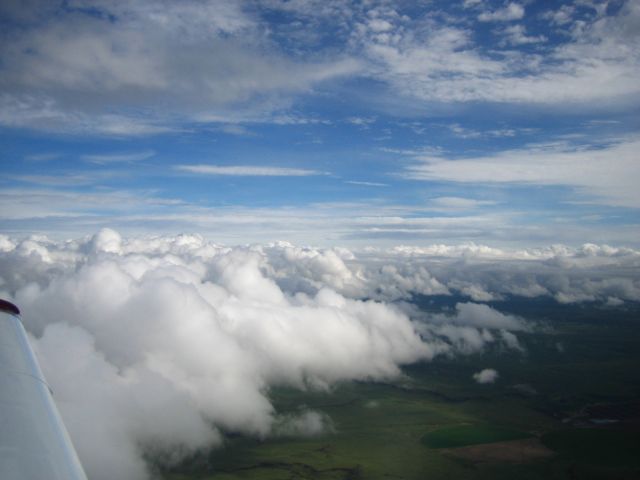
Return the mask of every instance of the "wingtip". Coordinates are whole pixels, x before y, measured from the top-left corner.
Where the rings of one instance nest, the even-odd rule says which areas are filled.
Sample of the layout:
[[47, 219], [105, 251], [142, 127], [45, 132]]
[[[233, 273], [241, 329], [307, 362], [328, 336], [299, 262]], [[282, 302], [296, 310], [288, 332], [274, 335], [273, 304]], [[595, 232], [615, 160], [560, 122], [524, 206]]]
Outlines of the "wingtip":
[[20, 311], [18, 307], [12, 303], [8, 301], [1, 299], [0, 300], [0, 311], [2, 312], [9, 313], [15, 315], [20, 315]]

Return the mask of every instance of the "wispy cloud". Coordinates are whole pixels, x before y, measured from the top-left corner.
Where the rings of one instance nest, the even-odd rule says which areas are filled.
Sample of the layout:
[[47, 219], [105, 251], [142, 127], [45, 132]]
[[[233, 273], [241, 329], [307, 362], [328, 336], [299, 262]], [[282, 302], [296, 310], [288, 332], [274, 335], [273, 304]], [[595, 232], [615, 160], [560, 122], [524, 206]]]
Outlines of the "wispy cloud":
[[[634, 25], [639, 14], [634, 2], [625, 2], [619, 10], [607, 15], [603, 5], [590, 5], [598, 12], [594, 17], [577, 17], [576, 8], [565, 6], [545, 14], [567, 27], [562, 41], [545, 42], [549, 37], [518, 24], [495, 30], [493, 34], [503, 37], [489, 49], [477, 39], [474, 18], [482, 22], [505, 22], [526, 19], [525, 2], [504, 2], [502, 8], [488, 9], [482, 1], [467, 0], [465, 18], [443, 17], [427, 4], [417, 15], [397, 2], [384, 6], [342, 2], [317, 3], [263, 2], [232, 3], [222, 6], [214, 1], [159, 5], [153, 2], [84, 2], [85, 8], [72, 11], [55, 5], [42, 10], [26, 4], [19, 14], [39, 20], [17, 28], [18, 22], [4, 22], [11, 30], [0, 54], [0, 60], [11, 67], [0, 72], [3, 94], [0, 103], [0, 125], [69, 133], [87, 133], [128, 137], [181, 131], [193, 122], [230, 123], [229, 114], [242, 118], [260, 118], [276, 125], [299, 121], [293, 113], [297, 98], [317, 93], [319, 87], [340, 81], [367, 78], [385, 85], [389, 103], [398, 103], [399, 98], [446, 102], [554, 103], [599, 100], [640, 93], [636, 80], [640, 70]], [[270, 12], [279, 10], [306, 20], [295, 27], [274, 22]], [[364, 128], [379, 116], [353, 114], [347, 120]], [[546, 44], [543, 51], [534, 53], [519, 48], [533, 43]], [[296, 53], [292, 53], [287, 35], [296, 35]], [[317, 40], [331, 35], [330, 46]]]
[[94, 181], [91, 177], [83, 175], [74, 174], [72, 175], [22, 175], [8, 176], [13, 180], [45, 186], [52, 186], [56, 187], [73, 186], [86, 185], [91, 183]]
[[388, 185], [389, 184], [375, 182], [359, 181], [345, 181], [345, 183], [355, 185], [365, 186], [378, 187], [387, 187]]
[[252, 136], [256, 134], [244, 126], [240, 124], [234, 123], [236, 124], [226, 124], [219, 127], [219, 130], [225, 133], [230, 135], [247, 136]]
[[431, 204], [440, 209], [447, 210], [468, 210], [491, 205], [495, 205], [496, 201], [485, 200], [481, 200], [459, 197], [438, 197], [430, 200], [430, 204]]
[[548, 41], [544, 35], [528, 35], [525, 26], [521, 25], [510, 25], [502, 30], [500, 33], [505, 36], [501, 42], [501, 45], [523, 45], [539, 43]]
[[640, 139], [632, 138], [602, 147], [585, 145], [573, 146], [562, 143], [505, 151], [492, 155], [459, 159], [449, 159], [437, 156], [422, 157], [421, 162], [407, 167], [404, 174], [407, 178], [427, 180], [437, 180], [464, 183], [513, 184], [529, 184], [567, 186], [577, 189], [580, 193], [590, 195], [593, 201], [613, 206], [640, 207], [640, 193], [637, 187], [637, 180], [640, 176], [640, 165], [638, 161], [638, 151], [640, 151]]
[[[361, 69], [359, 62], [343, 54], [307, 61], [283, 54], [265, 34], [265, 25], [259, 15], [247, 14], [241, 1], [224, 4], [214, 1], [171, 3], [161, 5], [148, 1], [121, 3], [89, 1], [71, 13], [62, 6], [24, 6], [19, 14], [32, 16], [39, 21], [18, 27], [11, 17], [3, 24], [12, 28], [10, 42], [6, 42], [0, 53], [2, 63], [11, 64], [11, 69], [0, 72], [5, 102], [14, 107], [10, 115], [0, 115], [0, 124], [52, 130], [84, 131], [88, 129], [112, 135], [154, 134], [190, 120], [203, 113], [223, 113], [226, 107], [241, 108], [245, 113], [258, 111], [266, 105], [305, 92], [325, 81], [352, 75]], [[87, 116], [102, 117], [100, 122], [85, 122]], [[34, 102], [36, 90], [39, 98]]]
[[179, 165], [175, 167], [178, 170], [188, 172], [209, 175], [240, 176], [290, 176], [297, 177], [306, 176], [325, 175], [327, 173], [315, 170], [294, 168], [244, 165], [227, 166], [199, 164], [197, 165]]
[[376, 122], [376, 118], [374, 117], [350, 117], [346, 119], [348, 123], [365, 128], [369, 127], [372, 124]]
[[41, 153], [35, 154], [28, 155], [24, 157], [26, 161], [35, 162], [45, 162], [57, 159], [63, 156], [59, 153]]
[[92, 163], [99, 164], [122, 163], [130, 163], [145, 160], [155, 155], [155, 152], [151, 150], [145, 150], [147, 151], [128, 153], [104, 154], [91, 154], [81, 156], [82, 160]]

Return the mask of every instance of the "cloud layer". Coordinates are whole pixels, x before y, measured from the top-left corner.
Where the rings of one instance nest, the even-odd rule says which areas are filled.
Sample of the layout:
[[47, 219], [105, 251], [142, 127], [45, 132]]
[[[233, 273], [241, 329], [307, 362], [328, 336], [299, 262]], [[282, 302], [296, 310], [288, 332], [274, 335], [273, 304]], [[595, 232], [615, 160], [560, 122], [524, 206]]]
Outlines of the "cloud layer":
[[[275, 121], [277, 116], [290, 108], [293, 99], [311, 92], [330, 81], [367, 78], [386, 85], [386, 96], [411, 98], [429, 102], [492, 102], [546, 104], [638, 99], [637, 78], [640, 67], [637, 24], [640, 12], [637, 2], [627, 1], [615, 8], [606, 8], [607, 3], [582, 2], [537, 11], [520, 2], [474, 2], [452, 7], [445, 13], [435, 8], [407, 9], [400, 3], [334, 1], [322, 6], [316, 2], [242, 1], [221, 3], [212, 1], [159, 2], [139, 1], [126, 3], [82, 0], [73, 2], [6, 2], [0, 12], [8, 27], [0, 53], [3, 63], [12, 67], [0, 72], [1, 125], [68, 132], [120, 135], [144, 135], [183, 130], [192, 122], [244, 119]], [[479, 40], [486, 25], [495, 25], [488, 44]], [[548, 32], [548, 36], [529, 32], [527, 28]], [[538, 46], [534, 51], [519, 48], [534, 44]]]
[[595, 147], [587, 145], [576, 146], [559, 143], [547, 145], [530, 145], [523, 149], [501, 152], [488, 156], [453, 160], [435, 156], [421, 158], [421, 163], [409, 166], [407, 170], [407, 177], [426, 180], [441, 180], [464, 183], [489, 184], [525, 184], [570, 186], [576, 188], [579, 193], [588, 194], [586, 199], [607, 205], [640, 208], [640, 197], [634, 181], [640, 174], [637, 157], [640, 146], [640, 140], [635, 136]]
[[[348, 251], [300, 249], [287, 244], [245, 248], [226, 248], [193, 236], [124, 240], [111, 229], [81, 241], [53, 242], [39, 236], [20, 241], [0, 236], [1, 294], [16, 301], [23, 311], [23, 319], [87, 471], [92, 478], [148, 478], [154, 468], [143, 460], [160, 455], [169, 464], [195, 451], [220, 445], [226, 431], [256, 436], [326, 435], [336, 428], [325, 414], [313, 410], [279, 416], [269, 400], [269, 389], [276, 385], [324, 389], [344, 380], [391, 379], [399, 375], [401, 365], [432, 358], [439, 354], [480, 352], [488, 342], [505, 342], [499, 332], [522, 329], [521, 321], [481, 305], [461, 304], [450, 320], [443, 316], [413, 320], [400, 306], [360, 299], [371, 288], [365, 272], [344, 262], [353, 257]], [[397, 280], [407, 274], [408, 282], [380, 294], [390, 299], [415, 288], [422, 280], [396, 269]]]

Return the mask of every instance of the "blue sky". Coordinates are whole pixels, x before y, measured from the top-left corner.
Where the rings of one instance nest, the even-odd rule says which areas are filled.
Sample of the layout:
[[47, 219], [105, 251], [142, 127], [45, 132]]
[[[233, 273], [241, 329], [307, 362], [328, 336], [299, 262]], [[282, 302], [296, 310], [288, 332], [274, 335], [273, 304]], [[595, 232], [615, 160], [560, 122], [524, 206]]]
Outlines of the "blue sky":
[[20, 236], [37, 233], [62, 238], [92, 234], [104, 226], [129, 234], [199, 233], [213, 240], [231, 244], [285, 240], [300, 243], [353, 246], [476, 242], [480, 244], [523, 246], [594, 243], [639, 246], [640, 166], [640, 1], [549, 1], [311, 1], [175, 2], [83, 0], [2, 2], [0, 9], [0, 158], [4, 174], [0, 180], [1, 233]]

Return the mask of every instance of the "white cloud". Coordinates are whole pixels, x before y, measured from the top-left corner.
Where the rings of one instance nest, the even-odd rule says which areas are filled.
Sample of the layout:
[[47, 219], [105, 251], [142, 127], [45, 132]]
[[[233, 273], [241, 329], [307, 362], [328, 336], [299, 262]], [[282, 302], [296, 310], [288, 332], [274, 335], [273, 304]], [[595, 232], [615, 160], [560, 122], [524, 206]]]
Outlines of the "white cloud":
[[640, 207], [640, 196], [634, 179], [640, 177], [640, 164], [637, 160], [637, 153], [640, 148], [640, 140], [632, 137], [601, 147], [571, 147], [566, 145], [534, 146], [525, 149], [501, 152], [490, 156], [452, 160], [432, 156], [423, 158], [423, 163], [411, 165], [407, 169], [406, 177], [415, 179], [438, 180], [466, 183], [512, 183], [547, 185], [562, 185], [575, 188], [579, 193], [588, 194], [594, 202], [615, 206]]
[[484, 369], [474, 374], [473, 378], [477, 383], [484, 384], [494, 383], [498, 379], [499, 375], [495, 369]]
[[[589, 244], [576, 248], [559, 245], [538, 249], [508, 250], [474, 244], [460, 245], [439, 245], [421, 247], [399, 246], [385, 251], [373, 250], [367, 254], [361, 253], [358, 258], [368, 267], [359, 275], [378, 281], [377, 272], [385, 269], [400, 272], [400, 280], [390, 276], [379, 279], [379, 284], [384, 285], [382, 298], [409, 298], [412, 291], [426, 295], [455, 293], [467, 296], [476, 302], [501, 300], [510, 296], [518, 296], [527, 298], [546, 297], [565, 303], [589, 301], [607, 302], [611, 296], [621, 301], [640, 301], [640, 281], [633, 269], [640, 265], [640, 251], [627, 248], [616, 248], [605, 245], [598, 246]], [[469, 303], [467, 308], [479, 316], [463, 315], [454, 320], [443, 318], [439, 320], [460, 322], [466, 317], [496, 321], [493, 326], [500, 329], [500, 315], [482, 305], [476, 307]], [[410, 280], [414, 272], [422, 268], [426, 271], [420, 276], [433, 285], [430, 289]], [[504, 325], [516, 332], [519, 320], [508, 316]]]
[[360, 126], [365, 128], [372, 124], [376, 122], [376, 117], [349, 117], [346, 121], [354, 125]]
[[[504, 51], [494, 49], [489, 52], [474, 40], [474, 33], [472, 29], [433, 20], [411, 21], [404, 17], [388, 17], [395, 24], [394, 37], [382, 36], [362, 29], [353, 35], [372, 65], [369, 69], [370, 75], [387, 82], [396, 93], [426, 101], [447, 102], [476, 102], [525, 103], [555, 105], [559, 103], [574, 105], [590, 102], [603, 103], [637, 101], [640, 90], [635, 80], [640, 72], [640, 58], [638, 54], [638, 36], [632, 25], [640, 11], [628, 1], [617, 15], [583, 19], [565, 42], [554, 45], [546, 45], [542, 51], [528, 52], [519, 49]], [[502, 46], [520, 46], [530, 43], [544, 43], [545, 35], [529, 35], [523, 26], [514, 25], [503, 30]], [[524, 16], [524, 6], [510, 2], [504, 9], [480, 14], [480, 18], [488, 21], [515, 20]]]
[[489, 205], [493, 205], [497, 202], [486, 200], [481, 200], [459, 197], [437, 197], [430, 200], [430, 203], [439, 208], [450, 210], [467, 210]]
[[543, 35], [528, 35], [526, 31], [526, 27], [522, 25], [512, 25], [503, 29], [501, 33], [504, 37], [503, 42], [506, 44], [518, 46], [519, 45], [523, 45], [539, 43], [547, 41], [547, 37]]
[[509, 21], [523, 19], [525, 12], [525, 10], [523, 6], [514, 2], [509, 2], [504, 8], [489, 12], [483, 12], [478, 16], [478, 20], [482, 22]]
[[[114, 179], [127, 173], [107, 168], [98, 172], [90, 170], [68, 171], [69, 181], [61, 175], [23, 179], [37, 185], [11, 185], [0, 191], [0, 217], [6, 233], [25, 235], [46, 232], [55, 238], [78, 237], [104, 226], [112, 226], [130, 235], [151, 234], [177, 234], [181, 232], [198, 232], [229, 244], [260, 243], [286, 239], [294, 243], [327, 246], [339, 245], [360, 248], [367, 246], [388, 247], [417, 244], [425, 248], [430, 245], [446, 244], [448, 249], [457, 244], [470, 255], [474, 249], [488, 249], [487, 245], [515, 248], [542, 247], [552, 243], [581, 244], [587, 239], [593, 243], [638, 246], [638, 230], [632, 219], [624, 220], [614, 229], [604, 220], [569, 217], [554, 222], [547, 220], [525, 225], [521, 220], [532, 213], [531, 209], [521, 210], [502, 200], [494, 206], [479, 202], [474, 209], [429, 204], [427, 199], [422, 205], [389, 204], [384, 198], [371, 198], [364, 202], [323, 202], [315, 204], [287, 204], [271, 207], [206, 205], [188, 202], [151, 190], [117, 190], [107, 187]], [[389, 193], [385, 187], [372, 188], [370, 194]], [[479, 238], [483, 239], [484, 245], [469, 246]], [[158, 174], [175, 175], [175, 171], [169, 170]], [[207, 182], [207, 177], [201, 174], [200, 182]], [[563, 229], [556, 228], [561, 221]]]
[[[398, 96], [436, 102], [507, 102], [545, 104], [638, 100], [638, 36], [633, 24], [640, 14], [635, 2], [625, 2], [618, 13], [607, 16], [601, 5], [595, 5], [597, 14], [574, 20], [574, 9], [566, 6], [547, 14], [555, 24], [567, 24], [565, 40], [532, 53], [517, 49], [524, 44], [544, 43], [545, 35], [528, 33], [522, 24], [496, 30], [502, 38], [491, 51], [476, 41], [474, 25], [463, 25], [428, 13], [411, 18], [395, 5], [361, 5], [343, 1], [321, 2], [278, 1], [226, 3], [186, 1], [177, 6], [171, 2], [110, 2], [89, 0], [75, 3], [81, 8], [38, 7], [8, 8], [3, 12], [18, 23], [0, 50], [3, 63], [12, 67], [1, 72], [0, 125], [49, 131], [119, 136], [150, 135], [179, 131], [196, 122], [219, 123], [257, 119], [274, 123], [299, 122], [290, 113], [293, 100], [333, 81], [363, 76], [389, 84], [393, 104], [398, 104]], [[523, 4], [511, 2], [497, 10], [479, 12], [478, 19], [491, 22], [519, 20], [526, 14]], [[267, 13], [276, 10], [295, 17], [296, 22], [269, 22]], [[481, 8], [481, 2], [467, 1], [464, 8]], [[331, 35], [331, 48], [322, 40]], [[290, 49], [293, 38], [298, 45]]]
[[245, 176], [302, 176], [325, 175], [325, 173], [320, 171], [305, 169], [262, 166], [244, 166], [240, 165], [230, 166], [222, 166], [201, 164], [203, 165], [179, 165], [175, 167], [178, 170], [193, 173], [212, 175]]
[[[211, 243], [199, 236], [124, 238], [113, 230], [105, 230], [81, 240], [59, 242], [36, 236], [21, 241], [0, 235], [0, 294], [18, 302], [64, 416], [90, 474], [96, 478], [146, 478], [145, 455], [161, 455], [171, 463], [192, 451], [217, 445], [226, 431], [255, 435], [320, 435], [333, 432], [332, 420], [323, 413], [303, 410], [297, 415], [276, 413], [268, 396], [269, 386], [286, 385], [296, 388], [327, 388], [338, 381], [394, 378], [402, 365], [436, 356], [483, 352], [490, 345], [521, 351], [525, 349], [517, 335], [536, 326], [483, 304], [459, 302], [453, 311], [429, 314], [398, 300], [416, 295], [451, 295], [463, 281], [496, 297], [525, 290], [563, 300], [600, 299], [612, 308], [620, 301], [640, 297], [639, 279], [629, 275], [631, 265], [640, 264], [639, 252], [589, 244], [576, 250], [558, 246], [542, 251], [511, 252], [481, 247], [445, 247], [355, 254], [347, 250], [298, 247], [284, 242], [232, 248]], [[396, 300], [395, 305], [358, 299]], [[176, 413], [167, 417], [160, 413], [169, 410]]]
[[90, 131], [116, 135], [151, 134], [165, 132], [202, 114], [222, 112], [227, 108], [244, 104], [244, 111], [251, 111], [279, 98], [307, 92], [320, 82], [352, 74], [360, 69], [358, 62], [344, 56], [304, 62], [280, 53], [274, 43], [269, 41], [257, 16], [246, 13], [241, 2], [230, 2], [222, 6], [217, 2], [182, 1], [179, 7], [171, 2], [155, 2], [115, 3], [96, 0], [80, 2], [82, 7], [71, 11], [64, 8], [12, 32], [11, 41], [4, 42], [0, 54], [3, 62], [13, 66], [0, 75], [5, 106], [12, 107], [0, 120], [5, 125], [38, 128], [59, 131]]
[[482, 3], [482, 0], [464, 0], [463, 6], [466, 10], [466, 8], [471, 8], [476, 7]]
[[290, 437], [314, 437], [329, 434], [334, 432], [335, 428], [331, 419], [328, 415], [315, 411], [306, 411], [298, 415], [288, 415], [279, 417], [274, 426], [274, 434], [277, 436]]
[[45, 186], [52, 186], [56, 187], [65, 186], [74, 186], [92, 184], [96, 179], [88, 175], [72, 174], [70, 175], [16, 175], [8, 176], [8, 178], [24, 182]]
[[[320, 283], [315, 293], [285, 292], [264, 272], [269, 270], [269, 257], [255, 249], [229, 249], [212, 245], [195, 236], [131, 241], [108, 229], [91, 238], [72, 242], [54, 242], [39, 237], [17, 243], [4, 239], [1, 289], [21, 306], [25, 326], [34, 336], [35, 347], [86, 469], [92, 478], [149, 478], [144, 457], [159, 455], [171, 463], [196, 450], [220, 444], [222, 431], [240, 432], [249, 435], [316, 435], [332, 431], [330, 419], [316, 411], [279, 419], [267, 395], [270, 386], [285, 385], [300, 388], [326, 388], [336, 382], [353, 379], [390, 379], [400, 374], [400, 365], [434, 357], [441, 349], [422, 340], [408, 316], [391, 305], [348, 298]], [[321, 261], [307, 264], [308, 268], [328, 267]]]
[[571, 22], [575, 11], [576, 6], [570, 5], [562, 5], [558, 10], [545, 12], [543, 18], [549, 19], [556, 25], [565, 25]]
[[154, 156], [155, 152], [151, 150], [140, 152], [127, 153], [109, 154], [96, 154], [84, 155], [80, 158], [85, 161], [97, 164], [124, 163], [138, 162], [139, 161], [145, 160]]
[[228, 124], [220, 127], [219, 130], [231, 135], [250, 136], [255, 135], [250, 130], [243, 126], [239, 124]]
[[366, 186], [377, 187], [386, 187], [389, 185], [387, 184], [375, 182], [359, 181], [346, 181], [344, 182], [349, 184], [356, 185]]
[[519, 351], [523, 352], [524, 350], [519, 341], [517, 337], [512, 333], [504, 329], [500, 333], [503, 341], [508, 348]]
[[451, 324], [497, 330], [520, 331], [529, 329], [529, 327], [523, 319], [510, 315], [506, 315], [492, 308], [487, 305], [475, 303], [457, 303], [456, 308], [455, 315], [451, 316], [445, 315], [437, 315], [432, 317], [432, 321], [445, 324]]
[[[220, 444], [222, 432], [231, 431], [254, 435], [319, 435], [332, 432], [332, 421], [320, 412], [278, 415], [267, 396], [268, 386], [285, 385], [301, 388], [327, 388], [335, 382], [352, 379], [388, 378], [398, 375], [401, 365], [443, 354], [471, 354], [495, 346], [523, 352], [520, 334], [536, 325], [482, 304], [458, 301], [454, 310], [444, 313], [424, 313], [405, 303], [388, 304], [357, 300], [363, 297], [395, 302], [421, 295], [448, 295], [458, 293], [499, 299], [504, 296], [546, 296], [562, 302], [599, 301], [613, 309], [628, 300], [640, 301], [640, 281], [635, 273], [640, 265], [640, 251], [588, 244], [576, 249], [558, 245], [549, 248], [511, 251], [477, 245], [410, 247], [356, 254], [344, 249], [317, 249], [284, 243], [230, 248], [208, 242], [201, 236], [125, 238], [113, 230], [106, 230], [82, 240], [59, 242], [36, 236], [19, 241], [0, 234], [0, 293], [19, 302], [61, 409], [88, 469], [96, 477], [146, 478], [144, 455], [163, 455], [171, 462], [190, 452]], [[68, 362], [68, 354], [83, 361]], [[168, 417], [159, 414], [168, 410], [176, 412]]]
[[25, 95], [14, 95], [6, 94], [0, 95], [0, 124], [14, 128], [32, 128], [49, 132], [94, 135], [104, 135], [120, 137], [136, 137], [182, 131], [178, 127], [168, 125], [166, 120], [159, 118], [152, 118], [134, 117], [116, 114], [98, 113], [83, 111], [81, 107], [67, 107], [61, 104], [52, 97], [37, 96], [31, 94]]

